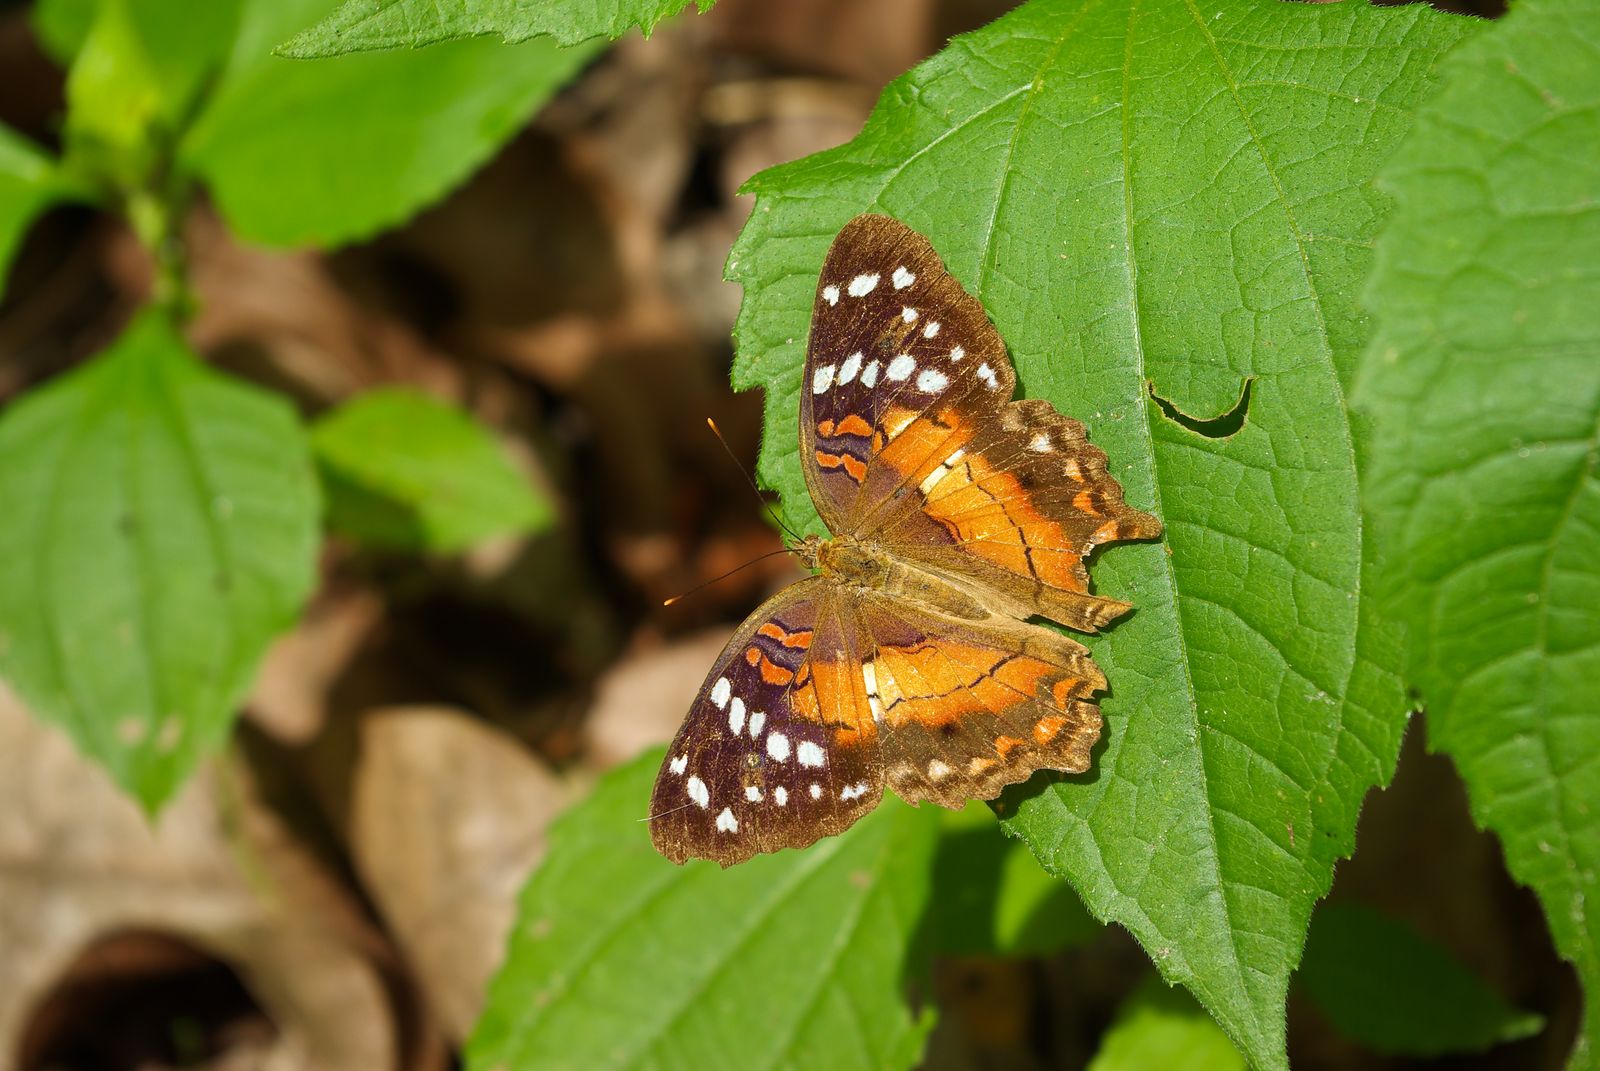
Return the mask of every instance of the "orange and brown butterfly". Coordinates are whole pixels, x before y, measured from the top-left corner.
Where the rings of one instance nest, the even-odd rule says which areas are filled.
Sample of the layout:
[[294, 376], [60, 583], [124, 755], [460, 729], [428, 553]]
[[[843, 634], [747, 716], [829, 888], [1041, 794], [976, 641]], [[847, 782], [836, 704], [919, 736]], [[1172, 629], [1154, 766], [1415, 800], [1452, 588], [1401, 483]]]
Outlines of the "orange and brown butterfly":
[[1016, 379], [1002, 340], [981, 306], [948, 272], [926, 238], [892, 218], [868, 214], [853, 219], [834, 240], [820, 274], [801, 388], [801, 457], [811, 498], [833, 539], [806, 538], [793, 549], [817, 574], [782, 589], [743, 623], [717, 659], [665, 759], [652, 794], [650, 828], [655, 847], [674, 863], [701, 857], [726, 865], [840, 832], [877, 806], [886, 785], [908, 802], [958, 808], [1044, 769], [1085, 772], [1102, 724], [1094, 697], [1106, 684], [1084, 645], [1027, 618], [1035, 615], [1093, 634], [1130, 609], [1130, 604], [1091, 594], [1083, 558], [1098, 544], [1160, 536], [1158, 520], [1125, 504], [1102, 451], [1088, 443], [1083, 426], [1041, 400], [1011, 401]]

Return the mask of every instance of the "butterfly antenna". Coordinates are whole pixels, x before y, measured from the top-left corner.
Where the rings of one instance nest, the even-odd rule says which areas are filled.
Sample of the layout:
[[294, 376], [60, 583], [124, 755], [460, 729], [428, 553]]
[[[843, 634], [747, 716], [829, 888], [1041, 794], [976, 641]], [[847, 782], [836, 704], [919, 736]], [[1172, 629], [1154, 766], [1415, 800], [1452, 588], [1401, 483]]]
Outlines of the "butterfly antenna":
[[801, 542], [802, 538], [790, 528], [774, 510], [761, 491], [753, 477], [745, 468], [742, 462], [732, 450], [714, 420], [708, 416], [707, 423], [725, 451], [743, 475], [755, 495], [774, 522], [780, 528], [795, 542]]
[[694, 593], [719, 582], [758, 562], [774, 556], [791, 553], [790, 549], [786, 547], [781, 549], [771, 551], [745, 562], [731, 570], [698, 584], [684, 592], [663, 601], [662, 606], [670, 606]]

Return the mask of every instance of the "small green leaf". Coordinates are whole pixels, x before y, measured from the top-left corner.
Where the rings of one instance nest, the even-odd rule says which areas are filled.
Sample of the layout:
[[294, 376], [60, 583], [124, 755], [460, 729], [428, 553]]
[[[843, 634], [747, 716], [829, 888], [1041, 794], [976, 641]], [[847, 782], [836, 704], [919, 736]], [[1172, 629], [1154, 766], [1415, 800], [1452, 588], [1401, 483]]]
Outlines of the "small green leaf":
[[961, 811], [944, 813], [932, 884], [937, 892], [931, 906], [929, 927], [936, 951], [954, 955], [1048, 956], [1087, 943], [1103, 931], [1067, 883], [1045, 871], [1024, 842], [1005, 835], [988, 806], [975, 801]]
[[1558, 950], [1575, 965], [1585, 988], [1586, 1021], [1572, 1067], [1600, 1066], [1600, 806], [1600, 486], [1600, 124], [1600, 5], [1591, 0], [1517, 0], [1506, 19], [1449, 57], [1439, 71], [1444, 87], [1419, 115], [1415, 131], [1382, 174], [1398, 206], [1379, 243], [1369, 298], [1377, 328], [1364, 360], [1360, 399], [1376, 430], [1366, 491], [1381, 556], [1385, 602], [1409, 628], [1408, 676], [1428, 707], [1431, 744], [1456, 761], [1477, 820], [1501, 838], [1511, 874], [1539, 894]]
[[[53, 18], [45, 13], [61, 5], [48, 5], [38, 18], [71, 44], [73, 60], [67, 83], [68, 110], [66, 127], [71, 156], [79, 171], [129, 187], [145, 180], [168, 151], [190, 116], [203, 82], [215, 73], [233, 38], [237, 0], [217, 0], [198, 5], [185, 0], [102, 0], [94, 9], [69, 8]], [[92, 15], [81, 40], [68, 40], [77, 17]]]
[[[598, 38], [616, 39], [636, 25], [648, 36], [655, 24], [684, 10], [690, 0], [571, 0], [558, 4], [513, 0], [462, 0], [444, 6], [435, 0], [348, 0], [319, 23], [301, 31], [280, 47], [280, 54], [301, 59], [360, 51], [418, 47], [466, 37], [492, 36], [511, 44], [547, 35], [565, 46]], [[709, 10], [715, 0], [696, 0], [699, 12]]]
[[205, 180], [233, 229], [246, 239], [277, 245], [335, 245], [363, 238], [402, 221], [448, 192], [493, 154], [551, 94], [596, 53], [599, 43], [566, 50], [545, 39], [506, 48], [489, 41], [461, 41], [430, 49], [299, 62], [270, 54], [274, 44], [329, 10], [330, 0], [256, 0], [242, 11], [237, 37], [216, 93], [179, 152], [183, 167]]
[[108, 352], [13, 403], [0, 417], [0, 497], [8, 511], [0, 532], [0, 672], [39, 716], [64, 725], [84, 752], [104, 763], [119, 783], [152, 811], [164, 802], [203, 756], [223, 739], [269, 640], [291, 623], [314, 582], [318, 527], [316, 485], [303, 430], [283, 400], [220, 375], [197, 363], [166, 320], [147, 313]]
[[[801, 365], [819, 268], [831, 237], [858, 211], [886, 211], [926, 233], [956, 277], [982, 301], [1010, 348], [1024, 391], [1085, 422], [1132, 502], [1166, 522], [1164, 544], [1109, 548], [1092, 563], [1096, 588], [1138, 609], [1090, 645], [1108, 680], [1105, 744], [1088, 776], [1038, 781], [1007, 796], [1007, 829], [1025, 839], [1051, 872], [1069, 878], [1093, 916], [1126, 925], [1169, 979], [1187, 985], [1260, 1069], [1285, 1067], [1284, 1004], [1315, 900], [1329, 888], [1334, 861], [1350, 852], [1361, 799], [1392, 774], [1407, 711], [1394, 636], [1368, 597], [1356, 462], [1362, 443], [1346, 403], [1366, 324], [1356, 299], [1385, 202], [1372, 185], [1373, 171], [1406, 132], [1438, 56], [1482, 23], [1425, 9], [1256, 1], [1201, 7], [1187, 0], [1035, 0], [949, 47], [888, 88], [861, 135], [843, 147], [756, 176], [756, 206], [728, 263], [743, 290], [734, 384], [767, 391], [761, 471], [797, 527], [820, 530], [802, 478], [797, 429]], [[1150, 391], [1186, 414], [1229, 414], [1250, 382], [1241, 427], [1219, 438], [1168, 417]]]
[[492, 536], [541, 530], [552, 522], [555, 511], [518, 471], [493, 433], [463, 412], [422, 393], [401, 389], [369, 391], [319, 420], [313, 432], [313, 447], [328, 489], [328, 523], [335, 530], [372, 544], [413, 551], [450, 552], [463, 549]]
[[1544, 1028], [1542, 1017], [1510, 1007], [1495, 991], [1450, 956], [1442, 947], [1396, 920], [1358, 904], [1325, 904], [1314, 916], [1297, 983], [1342, 1034], [1382, 1053], [1426, 1057], [1483, 1050], [1499, 1043], [1528, 1037]]
[[46, 52], [63, 66], [68, 66], [81, 47], [94, 21], [100, 0], [37, 0], [31, 15], [33, 28]]
[[1181, 990], [1170, 989], [1151, 977], [1126, 1001], [1086, 1071], [1245, 1071], [1245, 1059], [1192, 998]]
[[926, 899], [938, 818], [928, 809], [915, 810], [891, 800], [840, 836], [828, 838], [804, 852], [783, 851], [724, 870], [704, 861], [677, 867], [655, 854], [642, 818], [662, 752], [657, 750], [605, 777], [591, 796], [551, 828], [549, 853], [523, 892], [505, 964], [489, 988], [487, 1004], [465, 1054], [469, 1071], [691, 1067], [705, 1071], [789, 1068], [906, 1069], [917, 1063], [932, 1017], [913, 1018], [902, 989], [913, 935]]
[[4, 296], [11, 261], [27, 229], [38, 215], [52, 204], [82, 194], [61, 176], [55, 161], [45, 152], [3, 124], [0, 124], [0, 297]]
[[154, 167], [157, 157], [154, 129], [163, 110], [162, 90], [125, 0], [104, 0], [67, 77], [66, 92], [68, 107], [66, 130], [69, 159], [81, 174], [109, 179], [115, 186], [132, 187], [141, 183]]

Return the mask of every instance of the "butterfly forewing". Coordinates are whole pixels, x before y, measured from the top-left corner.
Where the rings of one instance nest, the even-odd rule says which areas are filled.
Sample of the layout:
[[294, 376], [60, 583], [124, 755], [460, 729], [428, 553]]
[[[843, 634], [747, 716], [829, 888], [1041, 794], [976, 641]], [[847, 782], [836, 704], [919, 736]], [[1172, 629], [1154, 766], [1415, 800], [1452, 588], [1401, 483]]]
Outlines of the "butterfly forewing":
[[1104, 453], [1088, 443], [1082, 427], [1042, 401], [1010, 402], [1016, 379], [1003, 342], [978, 302], [948, 273], [927, 239], [891, 218], [869, 215], [854, 219], [834, 241], [820, 276], [802, 389], [802, 458], [819, 511], [834, 532], [874, 541], [955, 580], [983, 586], [1015, 617], [1038, 613], [1084, 631], [1096, 631], [1128, 608], [1122, 603], [1089, 595], [1083, 557], [1098, 543], [1159, 536], [1160, 523], [1123, 503], [1121, 489], [1107, 472]]
[[819, 280], [802, 387], [802, 460], [819, 514], [835, 534], [858, 534], [874, 509], [893, 497], [903, 480], [882, 455], [906, 465], [919, 463], [944, 448], [955, 428], [933, 423], [902, 439], [913, 418], [949, 410], [971, 395], [988, 395], [994, 404], [1008, 399], [1014, 384], [1002, 341], [977, 302], [950, 276], [925, 238], [889, 217], [863, 214], [846, 226], [832, 244]]
[[674, 862], [706, 857], [727, 866], [761, 853], [808, 845], [821, 837], [840, 832], [877, 805], [883, 789], [875, 728], [863, 687], [856, 616], [839, 612], [840, 591], [832, 580], [818, 577], [798, 582], [768, 601], [740, 627], [713, 667], [665, 758], [652, 796], [650, 826], [655, 848]]

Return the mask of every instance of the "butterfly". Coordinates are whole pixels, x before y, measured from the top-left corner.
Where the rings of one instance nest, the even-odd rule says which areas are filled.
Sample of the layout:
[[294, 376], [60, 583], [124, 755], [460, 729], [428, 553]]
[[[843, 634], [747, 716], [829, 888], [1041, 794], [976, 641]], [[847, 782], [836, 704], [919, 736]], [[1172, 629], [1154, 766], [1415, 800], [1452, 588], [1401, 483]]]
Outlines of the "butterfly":
[[811, 499], [833, 538], [808, 537], [791, 548], [817, 574], [787, 586], [749, 616], [717, 658], [663, 762], [651, 798], [650, 832], [657, 851], [676, 863], [702, 857], [727, 865], [841, 832], [878, 805], [886, 786], [906, 801], [959, 808], [1045, 769], [1083, 773], [1102, 726], [1095, 696], [1106, 684], [1084, 645], [1028, 618], [1035, 615], [1092, 634], [1129, 610], [1130, 604], [1091, 594], [1083, 558], [1098, 544], [1160, 537], [1157, 518], [1126, 505], [1103, 452], [1087, 441], [1084, 427], [1042, 400], [1012, 400], [1016, 380], [1003, 341], [978, 302], [949, 274], [928, 239], [893, 218], [867, 213], [850, 221], [832, 243], [819, 276], [801, 385], [800, 454]]

